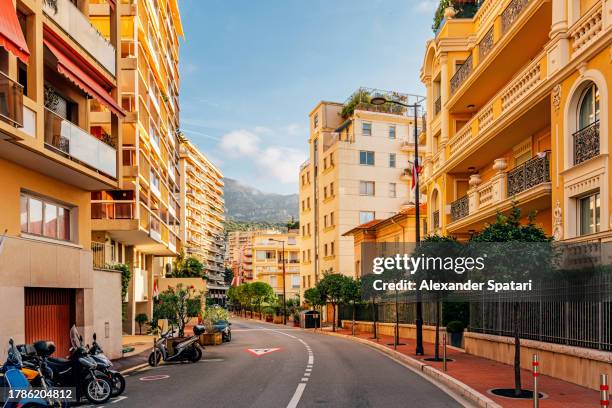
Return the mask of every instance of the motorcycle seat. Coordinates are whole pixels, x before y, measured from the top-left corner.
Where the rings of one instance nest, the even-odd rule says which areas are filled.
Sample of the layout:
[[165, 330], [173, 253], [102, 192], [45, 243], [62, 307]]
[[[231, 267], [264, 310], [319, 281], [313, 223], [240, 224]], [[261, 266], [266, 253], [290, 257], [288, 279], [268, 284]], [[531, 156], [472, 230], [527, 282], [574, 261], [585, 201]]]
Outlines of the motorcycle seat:
[[49, 364], [49, 365], [59, 368], [63, 367], [67, 367], [71, 365], [71, 361], [67, 359], [55, 357], [51, 357], [47, 360]]

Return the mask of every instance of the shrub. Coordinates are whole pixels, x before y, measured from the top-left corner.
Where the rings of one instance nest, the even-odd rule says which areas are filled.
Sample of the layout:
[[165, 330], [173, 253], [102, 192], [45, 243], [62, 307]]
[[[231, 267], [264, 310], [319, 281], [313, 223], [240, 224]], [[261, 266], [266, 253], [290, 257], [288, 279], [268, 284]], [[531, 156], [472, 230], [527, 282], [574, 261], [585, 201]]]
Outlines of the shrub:
[[450, 333], [459, 333], [463, 332], [465, 328], [463, 322], [455, 320], [450, 322], [446, 325], [446, 331]]

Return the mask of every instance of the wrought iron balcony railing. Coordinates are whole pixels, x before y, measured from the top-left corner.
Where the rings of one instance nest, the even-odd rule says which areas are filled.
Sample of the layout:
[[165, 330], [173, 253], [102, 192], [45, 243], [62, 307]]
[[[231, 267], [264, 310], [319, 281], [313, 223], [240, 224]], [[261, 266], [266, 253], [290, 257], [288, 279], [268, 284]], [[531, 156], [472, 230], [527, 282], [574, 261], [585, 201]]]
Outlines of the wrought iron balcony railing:
[[507, 173], [507, 196], [510, 197], [543, 183], [550, 182], [550, 168], [549, 151], [544, 156], [537, 156], [520, 165]]
[[451, 215], [452, 221], [456, 221], [465, 217], [469, 215], [469, 198], [467, 195], [458, 199], [451, 203]]
[[438, 115], [441, 111], [441, 97], [438, 97], [434, 102], [434, 116]]
[[513, 0], [506, 8], [502, 13], [501, 18], [502, 34], [505, 34], [519, 17], [526, 7], [531, 0]]
[[473, 66], [472, 61], [472, 56], [471, 54], [457, 70], [453, 76], [451, 80], [451, 94], [454, 94], [470, 75], [472, 71]]
[[599, 121], [596, 121], [573, 134], [574, 141], [574, 166], [581, 163], [600, 154], [600, 125]]
[[479, 58], [481, 61], [490, 53], [494, 46], [494, 31], [492, 26], [489, 31], [485, 34], [479, 44]]
[[440, 227], [440, 212], [441, 211], [437, 210], [433, 212], [433, 228], [434, 230], [438, 230]]

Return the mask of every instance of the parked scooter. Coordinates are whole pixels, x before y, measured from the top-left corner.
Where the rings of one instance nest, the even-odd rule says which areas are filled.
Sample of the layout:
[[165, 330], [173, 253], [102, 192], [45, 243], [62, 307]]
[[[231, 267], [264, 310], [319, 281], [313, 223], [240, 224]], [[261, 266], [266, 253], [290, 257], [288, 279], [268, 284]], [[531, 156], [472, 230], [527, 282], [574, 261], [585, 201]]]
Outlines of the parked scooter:
[[89, 354], [97, 364], [97, 370], [106, 375], [113, 385], [112, 396], [113, 397], [119, 396], [124, 392], [126, 384], [124, 377], [120, 372], [111, 369], [113, 364], [104, 354], [103, 350], [97, 342], [97, 336], [94, 332], [92, 345], [89, 349]]
[[45, 407], [50, 406], [45, 400], [38, 398], [28, 398], [28, 391], [32, 390], [30, 383], [22, 371], [23, 367], [23, 362], [20, 353], [14, 343], [13, 339], [10, 339], [7, 355], [7, 360], [0, 369], [0, 373], [3, 374], [0, 378], [0, 386], [2, 390], [2, 408], [33, 407]]
[[222, 341], [225, 342], [230, 342], [231, 340], [231, 323], [226, 320], [220, 320], [213, 323], [213, 330], [216, 332], [221, 332], [222, 334]]
[[157, 366], [162, 360], [165, 362], [179, 362], [188, 361], [194, 363], [198, 361], [202, 358], [202, 350], [198, 344], [198, 340], [200, 335], [206, 331], [202, 325], [196, 325], [193, 329], [194, 334], [193, 336], [181, 341], [177, 341], [173, 346], [173, 353], [169, 354], [167, 346], [167, 341], [172, 338], [174, 332], [173, 330], [169, 330], [161, 335], [159, 340], [156, 341], [154, 348], [149, 357], [148, 361], [150, 366]]
[[72, 387], [76, 389], [76, 402], [80, 401], [84, 395], [86, 399], [95, 404], [101, 404], [106, 402], [111, 398], [113, 385], [109, 379], [103, 374], [97, 371], [98, 364], [92, 357], [88, 355], [88, 351], [84, 346], [75, 326], [73, 326], [70, 333], [71, 343], [70, 355], [69, 359], [57, 358], [50, 357], [55, 350], [55, 345], [51, 342], [37, 342], [37, 354], [41, 357], [46, 359], [48, 366], [52, 369], [54, 382], [59, 386], [66, 387]]

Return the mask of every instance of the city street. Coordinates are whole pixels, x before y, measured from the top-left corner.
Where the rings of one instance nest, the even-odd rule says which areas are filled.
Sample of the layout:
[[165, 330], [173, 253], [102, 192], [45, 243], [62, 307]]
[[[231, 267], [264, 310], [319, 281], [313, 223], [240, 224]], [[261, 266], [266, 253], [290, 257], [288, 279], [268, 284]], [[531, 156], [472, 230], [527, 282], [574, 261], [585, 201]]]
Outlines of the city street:
[[234, 318], [232, 327], [233, 341], [228, 344], [206, 348], [203, 360], [196, 364], [174, 364], [135, 372], [129, 375], [124, 399], [106, 404], [118, 407], [204, 406], [209, 407], [373, 407], [460, 407], [461, 405], [422, 377], [371, 348], [340, 338], [311, 333], [300, 330], [243, 320]]

